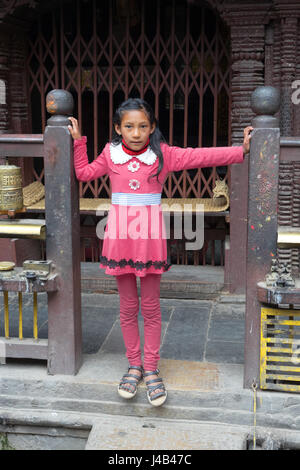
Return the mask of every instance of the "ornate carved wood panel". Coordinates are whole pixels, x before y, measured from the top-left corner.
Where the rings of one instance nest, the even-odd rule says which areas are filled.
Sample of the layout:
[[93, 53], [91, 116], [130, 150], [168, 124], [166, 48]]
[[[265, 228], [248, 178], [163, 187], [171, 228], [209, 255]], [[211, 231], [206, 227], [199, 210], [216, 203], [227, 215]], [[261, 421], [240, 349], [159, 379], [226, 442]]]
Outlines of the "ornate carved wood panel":
[[[275, 4], [279, 16], [278, 20], [274, 22], [274, 53], [275, 71], [273, 85], [279, 87], [281, 92], [280, 127], [282, 136], [292, 136], [299, 135], [299, 127], [300, 117], [299, 104], [293, 103], [292, 94], [295, 90], [292, 86], [293, 82], [298, 79], [297, 72], [299, 69], [299, 55], [297, 52], [299, 44], [300, 26], [299, 20], [300, 16], [299, 4], [294, 4], [281, 0], [276, 0]], [[279, 172], [278, 211], [278, 225], [300, 227], [299, 196], [300, 185], [299, 172], [299, 164], [295, 162], [288, 163], [281, 162]], [[293, 275], [299, 275], [300, 258], [298, 249], [277, 248], [277, 254], [280, 261], [287, 261], [291, 264]]]
[[[46, 92], [54, 88], [64, 88], [72, 92], [76, 101], [76, 113], [83, 132], [88, 138], [89, 159], [95, 158], [111, 136], [112, 116], [117, 105], [129, 96], [141, 96], [151, 103], [158, 118], [160, 127], [167, 141], [172, 145], [191, 146], [230, 145], [230, 45], [228, 31], [212, 10], [202, 3], [192, 3], [185, 0], [153, 0], [149, 2], [142, 0], [102, 0], [101, 5], [95, 0], [75, 0], [70, 10], [69, 3], [61, 2], [61, 7], [40, 18], [31, 34], [28, 60], [29, 90], [31, 100], [34, 132], [42, 132], [47, 118], [44, 105]], [[168, 197], [210, 197], [216, 178], [228, 178], [227, 168], [192, 170], [171, 174], [165, 184], [164, 195]], [[110, 197], [109, 177], [103, 177], [97, 181], [81, 184], [81, 196], [94, 197]], [[43, 179], [43, 168], [35, 168], [35, 179]]]

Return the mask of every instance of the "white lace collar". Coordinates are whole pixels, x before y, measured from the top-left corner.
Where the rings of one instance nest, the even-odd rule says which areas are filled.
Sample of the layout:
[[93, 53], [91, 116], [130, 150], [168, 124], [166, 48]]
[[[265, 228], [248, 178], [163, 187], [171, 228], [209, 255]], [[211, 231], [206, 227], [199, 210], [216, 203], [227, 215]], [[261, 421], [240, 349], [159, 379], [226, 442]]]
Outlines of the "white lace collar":
[[110, 156], [113, 163], [118, 164], [123, 164], [129, 161], [133, 158], [137, 158], [140, 161], [148, 165], [152, 165], [156, 160], [157, 159], [157, 155], [148, 147], [148, 149], [143, 153], [139, 155], [130, 155], [125, 152], [122, 148], [122, 144], [121, 143], [117, 145], [110, 144]]

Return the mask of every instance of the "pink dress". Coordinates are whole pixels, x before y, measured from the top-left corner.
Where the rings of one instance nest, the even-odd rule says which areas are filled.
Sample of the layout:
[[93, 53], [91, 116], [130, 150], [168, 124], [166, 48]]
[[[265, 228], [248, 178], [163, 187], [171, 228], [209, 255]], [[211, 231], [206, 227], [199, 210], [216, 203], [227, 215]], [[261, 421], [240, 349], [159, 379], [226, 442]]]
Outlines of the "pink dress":
[[[158, 158], [149, 147], [145, 153], [132, 156], [124, 152], [121, 144], [116, 146], [108, 143], [100, 154], [92, 163], [88, 163], [86, 144], [87, 138], [83, 137], [74, 141], [74, 166], [78, 181], [91, 181], [108, 173], [111, 182], [112, 196], [112, 202], [105, 230], [100, 267], [105, 269], [105, 274], [114, 275], [133, 273], [141, 278], [150, 273], [161, 274], [169, 270], [171, 266], [167, 259], [167, 244], [164, 217], [160, 203], [155, 203], [161, 194], [164, 182], [169, 172], [202, 167], [220, 166], [243, 162], [243, 146], [229, 147], [195, 148], [182, 148], [161, 144], [164, 161], [164, 165], [159, 177], [159, 183], [156, 176], [148, 180], [149, 175], [157, 172], [159, 162]], [[123, 205], [113, 203], [113, 196], [119, 197], [126, 194], [127, 202]], [[139, 205], [136, 200], [139, 196], [149, 198], [149, 205]], [[130, 205], [132, 199], [135, 205]]]

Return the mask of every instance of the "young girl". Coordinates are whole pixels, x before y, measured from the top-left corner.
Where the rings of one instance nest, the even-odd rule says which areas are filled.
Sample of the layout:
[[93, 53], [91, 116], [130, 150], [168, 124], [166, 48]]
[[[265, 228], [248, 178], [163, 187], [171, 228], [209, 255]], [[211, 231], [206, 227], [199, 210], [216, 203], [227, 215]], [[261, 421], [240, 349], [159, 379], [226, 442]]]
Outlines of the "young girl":
[[[167, 145], [163, 140], [152, 109], [144, 100], [131, 98], [120, 105], [114, 116], [112, 142], [107, 144], [100, 155], [90, 165], [88, 161], [85, 136], [81, 136], [77, 120], [71, 116], [69, 129], [74, 141], [74, 163], [76, 175], [79, 181], [90, 181], [106, 174], [110, 177], [112, 192], [110, 209], [104, 237], [100, 266], [105, 269], [105, 273], [116, 277], [120, 300], [120, 322], [129, 364], [128, 372], [121, 379], [118, 389], [119, 395], [128, 400], [136, 395], [138, 383], [145, 377], [148, 399], [151, 405], [160, 406], [166, 401], [167, 393], [158, 369], [161, 332], [160, 287], [161, 274], [171, 269], [167, 259], [167, 251], [164, 220], [160, 204], [163, 185], [169, 172], [195, 168], [227, 165], [242, 162], [245, 154], [249, 152], [251, 126], [244, 128], [244, 146], [207, 148], [181, 148]], [[144, 320], [144, 363], [142, 362], [138, 324], [139, 301], [136, 280], [136, 276], [140, 277], [141, 295], [141, 310]], [[140, 221], [144, 227], [143, 236], [131, 227], [136, 228], [136, 211], [142, 213]]]

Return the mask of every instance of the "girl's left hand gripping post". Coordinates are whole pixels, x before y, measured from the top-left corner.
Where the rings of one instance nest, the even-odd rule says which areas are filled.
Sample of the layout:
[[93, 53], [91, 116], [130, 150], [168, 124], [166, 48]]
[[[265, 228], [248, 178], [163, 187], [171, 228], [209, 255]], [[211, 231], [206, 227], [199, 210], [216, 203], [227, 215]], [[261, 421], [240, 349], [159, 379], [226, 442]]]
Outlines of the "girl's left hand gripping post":
[[248, 126], [244, 129], [244, 133], [243, 150], [245, 156], [250, 150], [250, 146], [251, 132], [253, 129], [253, 127], [252, 126]]
[[72, 125], [69, 125], [68, 128], [70, 132], [72, 137], [74, 140], [79, 139], [82, 137], [79, 129], [78, 120], [73, 117], [69, 117], [68, 119], [70, 120]]

